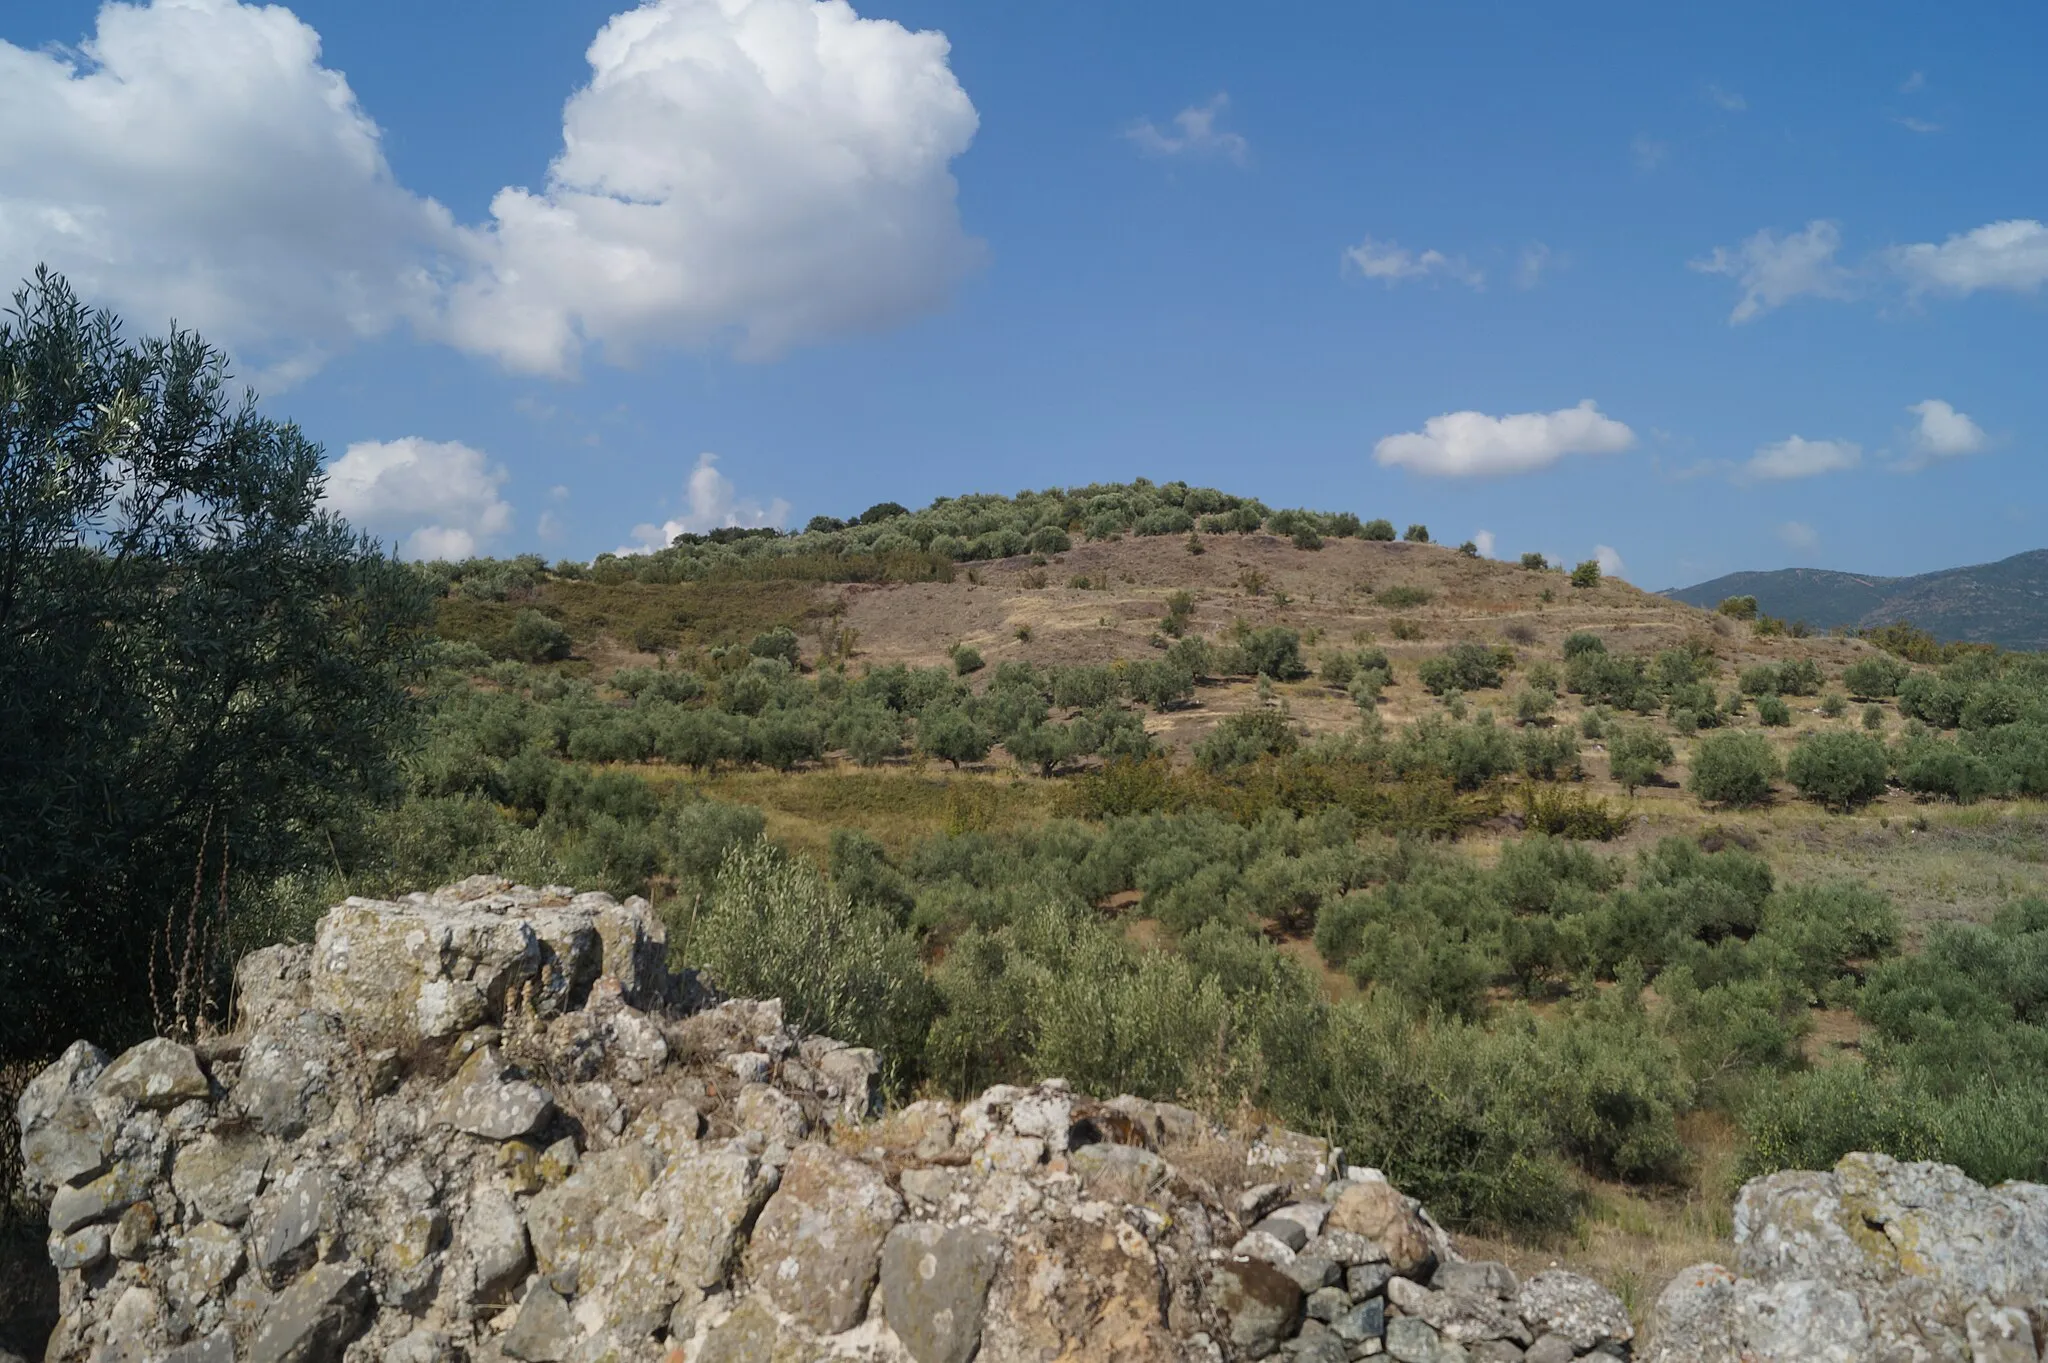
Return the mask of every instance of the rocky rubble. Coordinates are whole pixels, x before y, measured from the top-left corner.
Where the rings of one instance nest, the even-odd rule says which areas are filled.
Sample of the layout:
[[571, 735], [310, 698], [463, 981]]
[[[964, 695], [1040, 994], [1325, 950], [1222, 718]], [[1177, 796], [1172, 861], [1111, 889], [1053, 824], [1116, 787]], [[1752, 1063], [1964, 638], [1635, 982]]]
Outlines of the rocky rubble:
[[480, 879], [392, 903], [352, 899], [328, 912], [311, 947], [266, 949], [241, 963], [237, 1031], [194, 1048], [156, 1039], [112, 1058], [81, 1041], [31, 1084], [19, 1102], [25, 1162], [47, 1199], [63, 1312], [48, 1359], [132, 1363], [607, 1363], [791, 1363], [827, 1359], [906, 1363], [1297, 1359], [1325, 1363], [1384, 1355], [1404, 1363], [1548, 1363], [1628, 1356], [1633, 1331], [1618, 1299], [1587, 1279], [1552, 1270], [1522, 1282], [1502, 1264], [1466, 1261], [1417, 1203], [1321, 1141], [1281, 1130], [1228, 1134], [1184, 1108], [1127, 1097], [1098, 1103], [1055, 1081], [880, 1114], [874, 1053], [791, 1030], [776, 1002], [718, 1001], [666, 968], [662, 930], [643, 902]]
[[2036, 1363], [2048, 1338], [2048, 1186], [2013, 1182], [1987, 1190], [1948, 1165], [1901, 1162], [1880, 1154], [1849, 1154], [1830, 1172], [1787, 1171], [1750, 1182], [1737, 1199], [1734, 1227], [1740, 1275], [1716, 1264], [1700, 1264], [1677, 1275], [1657, 1300], [1654, 1363]]

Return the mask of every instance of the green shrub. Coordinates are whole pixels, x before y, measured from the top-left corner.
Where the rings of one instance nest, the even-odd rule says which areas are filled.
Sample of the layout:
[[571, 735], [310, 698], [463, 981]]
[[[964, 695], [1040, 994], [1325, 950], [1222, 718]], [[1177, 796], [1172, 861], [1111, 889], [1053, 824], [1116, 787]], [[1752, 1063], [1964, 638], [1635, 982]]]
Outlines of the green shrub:
[[1733, 806], [1752, 806], [1769, 801], [1772, 783], [1780, 774], [1780, 765], [1768, 741], [1753, 733], [1730, 731], [1709, 735], [1698, 742], [1693, 750], [1688, 788], [1699, 800]]
[[1583, 655], [1592, 654], [1604, 655], [1607, 651], [1604, 640], [1598, 635], [1584, 631], [1576, 631], [1567, 635], [1562, 644], [1562, 655], [1567, 663]]
[[1376, 604], [1389, 609], [1404, 609], [1426, 605], [1432, 598], [1432, 594], [1428, 589], [1411, 585], [1394, 585], [1379, 591], [1375, 597]]
[[1394, 527], [1390, 521], [1381, 517], [1365, 522], [1360, 532], [1360, 538], [1371, 541], [1392, 542], [1396, 537]]
[[781, 998], [789, 1022], [803, 1030], [873, 1047], [881, 1053], [893, 1088], [900, 1090], [916, 1079], [934, 1005], [913, 938], [893, 927], [884, 913], [852, 903], [826, 885], [816, 871], [758, 840], [732, 846], [725, 855], [699, 920], [680, 947], [686, 961], [701, 962], [722, 990], [739, 997]]
[[1514, 710], [1516, 723], [1526, 726], [1547, 720], [1556, 709], [1556, 698], [1554, 692], [1530, 688], [1516, 693]]
[[1752, 595], [1742, 595], [1723, 599], [1716, 608], [1720, 615], [1739, 620], [1754, 620], [1757, 616], [1759, 607], [1757, 598]]
[[1605, 801], [1579, 790], [1527, 786], [1522, 789], [1521, 800], [1525, 826], [1528, 831], [1566, 839], [1608, 841], [1626, 832], [1630, 820], [1626, 812], [1613, 808]]
[[1577, 736], [1570, 728], [1559, 727], [1550, 729], [1532, 728], [1521, 733], [1517, 745], [1519, 762], [1523, 774], [1534, 780], [1577, 780], [1581, 774]]
[[1429, 531], [1424, 524], [1409, 524], [1402, 537], [1405, 541], [1413, 543], [1430, 543]]
[[780, 626], [772, 630], [756, 635], [749, 645], [749, 652], [753, 657], [781, 659], [793, 669], [799, 664], [799, 642], [794, 632], [785, 626]]
[[521, 661], [535, 663], [560, 660], [570, 656], [571, 640], [567, 629], [558, 622], [530, 607], [519, 612], [506, 636], [504, 647], [508, 655]]
[[1457, 551], [1460, 555], [1472, 559], [1476, 559], [1480, 556], [1478, 547], [1475, 541], [1467, 540], [1458, 546]]
[[1830, 692], [1823, 699], [1818, 709], [1822, 716], [1829, 719], [1839, 719], [1846, 711], [1847, 701], [1840, 693]]
[[1804, 797], [1835, 810], [1850, 810], [1883, 795], [1890, 763], [1881, 742], [1861, 734], [1837, 731], [1808, 734], [1796, 744], [1786, 766], [1786, 775]]
[[842, 707], [827, 731], [827, 740], [863, 766], [875, 766], [903, 752], [903, 727], [900, 717], [885, 705], [867, 698], [858, 698]]
[[1877, 731], [1883, 729], [1884, 719], [1883, 708], [1876, 704], [1870, 704], [1865, 707], [1862, 713], [1861, 722], [1864, 729], [1870, 731]]
[[993, 744], [993, 738], [985, 728], [973, 719], [964, 707], [941, 702], [925, 710], [918, 719], [916, 742], [919, 752], [949, 761], [956, 769], [966, 762], [977, 762], [986, 757]]
[[1757, 703], [1757, 714], [1759, 722], [1766, 727], [1785, 727], [1791, 723], [1791, 713], [1785, 701], [1775, 694], [1767, 694], [1759, 697]]
[[1593, 588], [1598, 586], [1602, 577], [1601, 566], [1597, 560], [1586, 560], [1575, 566], [1570, 575], [1571, 585], [1576, 588]]
[[1441, 696], [1451, 691], [1467, 691], [1499, 688], [1502, 680], [1501, 660], [1493, 648], [1474, 642], [1462, 642], [1440, 655], [1423, 661], [1418, 670], [1419, 679], [1430, 693]]
[[1675, 758], [1669, 739], [1647, 725], [1616, 726], [1607, 741], [1611, 777], [1632, 795], [1636, 789], [1659, 779], [1663, 768]]
[[952, 662], [956, 675], [965, 676], [981, 670], [985, 665], [983, 657], [979, 650], [969, 645], [962, 644], [955, 646], [951, 653]]
[[1300, 744], [1284, 712], [1275, 709], [1257, 708], [1228, 716], [1205, 738], [1194, 746], [1196, 764], [1204, 771], [1221, 772], [1253, 762], [1262, 757], [1293, 752]]
[[1888, 698], [1897, 694], [1900, 685], [1910, 673], [1910, 668], [1899, 660], [1884, 656], [1876, 656], [1860, 660], [1844, 669], [1841, 680], [1852, 696], [1858, 699]]

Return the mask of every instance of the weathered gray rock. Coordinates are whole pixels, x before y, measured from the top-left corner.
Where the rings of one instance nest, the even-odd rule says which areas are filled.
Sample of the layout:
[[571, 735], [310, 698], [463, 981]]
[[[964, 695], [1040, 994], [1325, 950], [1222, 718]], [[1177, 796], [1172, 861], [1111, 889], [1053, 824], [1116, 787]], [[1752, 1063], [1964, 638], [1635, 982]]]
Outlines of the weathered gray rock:
[[82, 1185], [61, 1187], [52, 1197], [48, 1214], [50, 1229], [57, 1234], [66, 1234], [87, 1224], [114, 1216], [148, 1195], [160, 1171], [157, 1166], [142, 1159], [122, 1159], [117, 1156], [108, 1170]]
[[1532, 1338], [1513, 1302], [1491, 1293], [1429, 1290], [1397, 1277], [1388, 1284], [1388, 1298], [1408, 1314], [1426, 1321], [1444, 1338], [1464, 1345], [1490, 1340], [1508, 1340], [1520, 1344], [1530, 1343]]
[[1299, 1284], [1264, 1261], [1252, 1259], [1228, 1260], [1215, 1266], [1212, 1277], [1211, 1298], [1217, 1313], [1226, 1323], [1228, 1341], [1249, 1357], [1258, 1358], [1296, 1331], [1303, 1317], [1305, 1300]]
[[224, 1133], [208, 1132], [179, 1151], [172, 1165], [172, 1186], [180, 1200], [195, 1211], [199, 1218], [233, 1226], [244, 1224], [257, 1195], [262, 1191], [270, 1160], [269, 1144], [253, 1131], [232, 1131]]
[[25, 1174], [31, 1187], [47, 1190], [100, 1174], [106, 1167], [112, 1144], [111, 1134], [102, 1126], [90, 1103], [92, 1088], [107, 1064], [104, 1053], [86, 1041], [74, 1042], [59, 1058], [27, 1083], [15, 1105]]
[[232, 1335], [223, 1326], [202, 1337], [179, 1346], [166, 1355], [165, 1363], [236, 1363]]
[[1092, 1194], [1117, 1200], [1142, 1201], [1156, 1193], [1168, 1180], [1172, 1169], [1162, 1157], [1142, 1147], [1107, 1143], [1094, 1143], [1074, 1149], [1068, 1155], [1069, 1168]]
[[145, 1257], [158, 1228], [159, 1219], [153, 1204], [145, 1200], [136, 1202], [123, 1211], [113, 1228], [109, 1243], [109, 1251], [118, 1258], [134, 1262]]
[[94, 1086], [94, 1095], [153, 1109], [167, 1109], [186, 1101], [208, 1098], [212, 1089], [191, 1048], [163, 1038], [154, 1038], [129, 1049], [107, 1066]]
[[748, 1258], [753, 1277], [776, 1305], [819, 1334], [834, 1334], [858, 1324], [877, 1275], [883, 1242], [904, 1211], [902, 1198], [879, 1173], [863, 1163], [819, 1143], [805, 1143], [795, 1151], [754, 1232]]
[[350, 1263], [318, 1264], [282, 1292], [270, 1305], [248, 1346], [247, 1363], [338, 1363], [346, 1346], [360, 1332], [368, 1305], [369, 1274], [362, 1265]]
[[1570, 1341], [1559, 1335], [1545, 1334], [1536, 1340], [1524, 1354], [1525, 1363], [1570, 1363], [1577, 1355]]
[[60, 1270], [76, 1270], [89, 1268], [102, 1262], [109, 1256], [111, 1235], [110, 1228], [103, 1224], [90, 1224], [66, 1233], [53, 1234], [48, 1240], [48, 1252], [51, 1264]]
[[254, 1260], [278, 1288], [294, 1277], [315, 1255], [319, 1235], [332, 1223], [340, 1207], [334, 1176], [324, 1168], [309, 1166], [289, 1172], [259, 1201], [252, 1213]]
[[1439, 1265], [1431, 1279], [1430, 1285], [1434, 1290], [1491, 1297], [1506, 1301], [1515, 1299], [1520, 1291], [1520, 1280], [1506, 1265], [1493, 1261], [1474, 1260], [1449, 1262]]
[[1624, 1344], [1634, 1340], [1634, 1331], [1621, 1300], [1614, 1294], [1586, 1277], [1561, 1270], [1548, 1270], [1533, 1276], [1523, 1285], [1519, 1299], [1520, 1315], [1534, 1333], [1561, 1335], [1582, 1352], [1607, 1343]]
[[1332, 1332], [1348, 1343], [1355, 1344], [1379, 1339], [1385, 1334], [1385, 1302], [1378, 1298], [1370, 1298], [1355, 1305], [1331, 1320]]
[[501, 1346], [506, 1356], [528, 1363], [561, 1363], [571, 1357], [571, 1353], [583, 1333], [562, 1296], [546, 1283], [537, 1281], [522, 1300], [514, 1326], [506, 1335]]
[[1784, 1172], [1747, 1184], [1735, 1205], [1738, 1275], [1715, 1265], [1699, 1265], [1677, 1276], [1658, 1298], [1653, 1363], [1713, 1363], [1753, 1357], [1964, 1359], [1979, 1349], [1994, 1358], [2016, 1342], [1997, 1337], [2004, 1308], [2030, 1310], [2048, 1299], [2048, 1187], [2017, 1182], [1986, 1190], [1949, 1165], [1903, 1163], [1878, 1154], [1851, 1154], [1829, 1172]]
[[332, 1115], [343, 1061], [350, 1053], [340, 1021], [329, 1015], [307, 1010], [272, 1014], [244, 1046], [240, 1077], [233, 1094], [236, 1102], [258, 1132], [293, 1140]]
[[437, 1114], [439, 1120], [469, 1134], [502, 1142], [539, 1131], [555, 1107], [552, 1097], [538, 1085], [512, 1076], [495, 1047], [486, 1045], [471, 1055], [447, 1088]]
[[928, 1222], [896, 1225], [883, 1244], [879, 1273], [883, 1318], [917, 1363], [968, 1363], [979, 1346], [984, 1306], [1002, 1254], [1002, 1242], [989, 1231], [968, 1227], [948, 1227]]
[[1385, 1340], [1386, 1353], [1398, 1363], [1468, 1363], [1469, 1355], [1461, 1345], [1441, 1337], [1435, 1329], [1425, 1321], [1410, 1317], [1398, 1317], [1387, 1322]]

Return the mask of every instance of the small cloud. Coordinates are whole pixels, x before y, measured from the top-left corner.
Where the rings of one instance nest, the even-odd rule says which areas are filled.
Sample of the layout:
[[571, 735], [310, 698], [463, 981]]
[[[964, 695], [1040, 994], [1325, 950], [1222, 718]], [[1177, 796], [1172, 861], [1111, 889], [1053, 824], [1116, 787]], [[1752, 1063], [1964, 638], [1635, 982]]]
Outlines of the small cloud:
[[1909, 74], [1901, 83], [1898, 89], [1900, 93], [1916, 93], [1924, 89], [1927, 83], [1923, 72], [1916, 70]]
[[1625, 578], [1626, 566], [1620, 554], [1613, 547], [1602, 544], [1595, 547], [1595, 558], [1599, 565], [1603, 576], [1617, 578]]
[[1475, 411], [1461, 411], [1429, 418], [1422, 431], [1387, 436], [1376, 443], [1374, 456], [1382, 466], [1404, 466], [1432, 476], [1471, 477], [1529, 472], [1545, 468], [1572, 454], [1618, 454], [1636, 443], [1631, 428], [1598, 412], [1594, 399], [1583, 400], [1576, 406], [1547, 413], [1534, 412], [1494, 417]]
[[550, 499], [559, 503], [567, 500], [570, 494], [569, 488], [565, 485], [555, 485], [548, 490]]
[[1729, 318], [1731, 324], [1742, 324], [1801, 295], [1844, 300], [1851, 295], [1850, 274], [1834, 260], [1840, 245], [1839, 226], [1832, 221], [1814, 220], [1802, 231], [1781, 237], [1769, 229], [1759, 231], [1734, 250], [1718, 246], [1708, 257], [1688, 262], [1688, 268], [1700, 273], [1724, 275], [1736, 279], [1744, 293]]
[[2032, 293], [2048, 280], [2048, 226], [2037, 220], [2012, 220], [1993, 222], [1964, 233], [1953, 235], [1940, 245], [1922, 243], [1893, 248], [1886, 257], [1915, 293], [1932, 291], [1960, 295], [1990, 289]]
[[538, 536], [543, 542], [552, 543], [559, 542], [564, 536], [564, 525], [560, 517], [552, 510], [542, 511], [536, 526]]
[[1743, 480], [1792, 480], [1847, 470], [1858, 465], [1863, 454], [1856, 443], [1834, 440], [1810, 440], [1794, 435], [1782, 441], [1761, 446], [1739, 472]]
[[1148, 118], [1136, 122], [1125, 130], [1124, 136], [1147, 153], [1162, 156], [1216, 156], [1241, 166], [1247, 162], [1249, 149], [1247, 140], [1237, 133], [1217, 130], [1216, 122], [1229, 105], [1228, 93], [1220, 92], [1206, 103], [1185, 108], [1172, 117], [1172, 130], [1163, 130]]
[[1562, 267], [1567, 262], [1544, 242], [1534, 242], [1523, 248], [1517, 270], [1515, 280], [1517, 288], [1528, 289], [1536, 287], [1547, 272]]
[[1715, 84], [1708, 84], [1707, 91], [1709, 99], [1720, 108], [1729, 112], [1742, 112], [1747, 110], [1746, 98], [1738, 92], [1726, 89]]
[[1899, 125], [1917, 134], [1934, 134], [1943, 131], [1940, 124], [1910, 116], [1900, 116], [1891, 120]]
[[370, 441], [350, 444], [341, 458], [328, 467], [323, 503], [357, 527], [398, 541], [405, 556], [424, 560], [469, 558], [512, 525], [513, 508], [498, 495], [508, 475], [503, 466], [491, 466], [482, 452], [457, 442], [436, 442], [410, 436], [387, 442]]
[[726, 526], [781, 527], [787, 521], [791, 508], [786, 499], [774, 498], [765, 507], [753, 500], [738, 498], [734, 484], [716, 469], [717, 455], [701, 453], [685, 487], [688, 510], [657, 527], [650, 523], [637, 524], [631, 532], [637, 543], [620, 548], [617, 552], [622, 555], [645, 553], [668, 547], [679, 534], [704, 533]]
[[1631, 141], [1630, 148], [1631, 157], [1639, 171], [1648, 172], [1656, 170], [1667, 158], [1671, 149], [1668, 143], [1655, 140], [1644, 134], [1639, 134]]
[[556, 405], [545, 403], [531, 395], [523, 395], [514, 400], [513, 407], [515, 412], [541, 422], [545, 422], [555, 417], [560, 410]]
[[1490, 558], [1494, 557], [1496, 545], [1496, 536], [1489, 530], [1481, 529], [1474, 534], [1473, 541], [1481, 557]]
[[1901, 472], [1917, 471], [1936, 461], [1978, 453], [1988, 445], [1988, 437], [1985, 431], [1966, 414], [1956, 410], [1947, 401], [1930, 399], [1909, 406], [1906, 410], [1920, 418], [1909, 439], [1911, 454], [1895, 466]]
[[1819, 534], [1811, 525], [1797, 521], [1787, 521], [1776, 528], [1777, 537], [1789, 548], [1803, 554], [1809, 554], [1817, 548], [1820, 541]]
[[1416, 254], [1391, 242], [1381, 242], [1369, 237], [1358, 245], [1347, 249], [1343, 257], [1344, 268], [1367, 278], [1380, 280], [1390, 286], [1401, 280], [1443, 275], [1477, 290], [1484, 287], [1484, 274], [1470, 266], [1462, 256], [1451, 257], [1433, 249]]

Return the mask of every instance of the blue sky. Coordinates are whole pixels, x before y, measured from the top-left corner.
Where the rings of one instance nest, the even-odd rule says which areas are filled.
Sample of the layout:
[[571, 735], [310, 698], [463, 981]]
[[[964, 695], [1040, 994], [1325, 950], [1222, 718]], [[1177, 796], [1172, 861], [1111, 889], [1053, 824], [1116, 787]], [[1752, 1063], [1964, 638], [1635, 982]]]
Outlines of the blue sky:
[[716, 523], [852, 514], [873, 502], [1136, 477], [1183, 478], [1290, 504], [1427, 522], [1438, 537], [1578, 560], [1603, 547], [1650, 588], [1795, 562], [1899, 574], [1997, 557], [2044, 544], [2048, 241], [2039, 164], [2048, 12], [2036, 6], [1818, 5], [1095, 4], [668, 0], [629, 13], [609, 4], [303, 0], [285, 10], [206, 0], [127, 7], [17, 0], [0, 18], [0, 268], [15, 278], [45, 259], [147, 331], [175, 316], [208, 332], [331, 454], [336, 505], [409, 551], [589, 555]]

